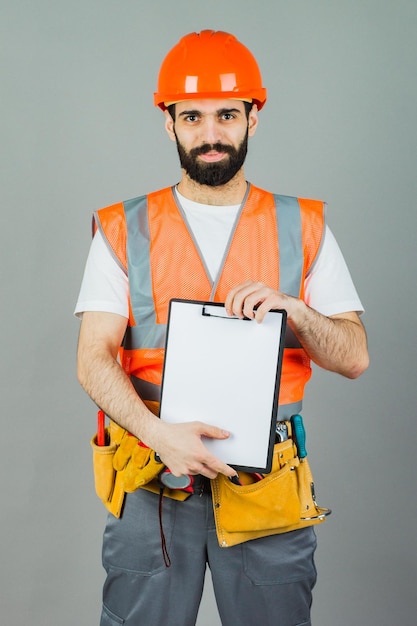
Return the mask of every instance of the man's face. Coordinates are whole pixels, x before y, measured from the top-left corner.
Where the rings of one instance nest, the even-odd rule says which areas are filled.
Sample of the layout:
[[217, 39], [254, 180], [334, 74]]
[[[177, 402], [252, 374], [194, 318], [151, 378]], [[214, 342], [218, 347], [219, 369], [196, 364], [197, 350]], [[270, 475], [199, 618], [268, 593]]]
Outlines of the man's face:
[[180, 160], [181, 166], [192, 180], [202, 185], [217, 187], [228, 183], [242, 167], [247, 153], [248, 136], [253, 133], [257, 122], [256, 109], [247, 116], [243, 102], [234, 100], [200, 100], [198, 101], [186, 101], [175, 104], [175, 121], [167, 114], [166, 128], [169, 134], [176, 142]]

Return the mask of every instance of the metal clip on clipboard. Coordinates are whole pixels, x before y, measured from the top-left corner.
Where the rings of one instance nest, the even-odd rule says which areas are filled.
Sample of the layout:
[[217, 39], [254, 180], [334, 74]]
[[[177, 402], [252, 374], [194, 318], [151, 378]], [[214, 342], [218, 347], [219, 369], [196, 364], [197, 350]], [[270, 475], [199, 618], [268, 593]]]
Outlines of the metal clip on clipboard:
[[[244, 315], [243, 319], [236, 316], [231, 316], [226, 313], [223, 305], [217, 307], [215, 302], [213, 305], [204, 305], [202, 308], [202, 315], [206, 317], [213, 317], [232, 320], [247, 321], [254, 321]], [[208, 308], [212, 308], [216, 310], [216, 312], [210, 312]]]

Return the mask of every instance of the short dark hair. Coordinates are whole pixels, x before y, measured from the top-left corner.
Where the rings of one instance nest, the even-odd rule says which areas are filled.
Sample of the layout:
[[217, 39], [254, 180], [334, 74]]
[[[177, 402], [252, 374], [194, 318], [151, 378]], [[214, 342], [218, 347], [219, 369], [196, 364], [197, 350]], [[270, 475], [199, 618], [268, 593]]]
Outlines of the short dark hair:
[[[243, 101], [244, 106], [247, 119], [249, 118], [249, 114], [252, 108], [253, 104], [253, 102], [251, 102]], [[174, 104], [170, 104], [167, 108], [168, 111], [170, 115], [174, 121], [175, 123], [175, 102]]]

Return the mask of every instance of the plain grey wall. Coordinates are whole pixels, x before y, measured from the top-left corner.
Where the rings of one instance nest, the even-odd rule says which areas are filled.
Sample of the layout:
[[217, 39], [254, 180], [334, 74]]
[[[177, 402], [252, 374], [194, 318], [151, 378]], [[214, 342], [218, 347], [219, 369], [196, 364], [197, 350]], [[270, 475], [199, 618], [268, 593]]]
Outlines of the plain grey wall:
[[[252, 139], [246, 173], [250, 180], [275, 192], [321, 198], [329, 203], [328, 220], [340, 243], [365, 306], [372, 365], [366, 374], [354, 383], [318, 370], [309, 386], [304, 413], [308, 428], [308, 446], [320, 501], [335, 511], [327, 523], [319, 528], [318, 581], [313, 610], [315, 625], [415, 626], [416, 620], [416, 540], [417, 500], [415, 460], [416, 444], [416, 288], [417, 3], [413, 0], [263, 0], [195, 1], [27, 0], [2, 0], [1, 35], [1, 335], [1, 399], [2, 403], [0, 621], [12, 626], [91, 625], [98, 623], [102, 576], [100, 548], [105, 512], [93, 493], [89, 440], [95, 428], [95, 409], [74, 378], [78, 323], [72, 316], [90, 239], [90, 213], [99, 207], [174, 183], [179, 175], [175, 146], [164, 135], [162, 114], [151, 104], [159, 65], [166, 51], [186, 32], [208, 28], [231, 30], [255, 52], [270, 94], [256, 138]], [[199, 626], [219, 624], [209, 583], [198, 622]]]

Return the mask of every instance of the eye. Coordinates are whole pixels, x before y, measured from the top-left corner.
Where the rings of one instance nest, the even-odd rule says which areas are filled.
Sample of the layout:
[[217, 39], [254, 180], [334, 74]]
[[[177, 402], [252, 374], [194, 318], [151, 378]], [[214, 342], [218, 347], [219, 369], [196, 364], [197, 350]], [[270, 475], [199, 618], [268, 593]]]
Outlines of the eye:
[[224, 112], [220, 117], [221, 119], [225, 121], [229, 121], [235, 118], [235, 115], [232, 113]]
[[193, 123], [197, 121], [199, 119], [197, 114], [189, 114], [184, 117], [185, 121]]

